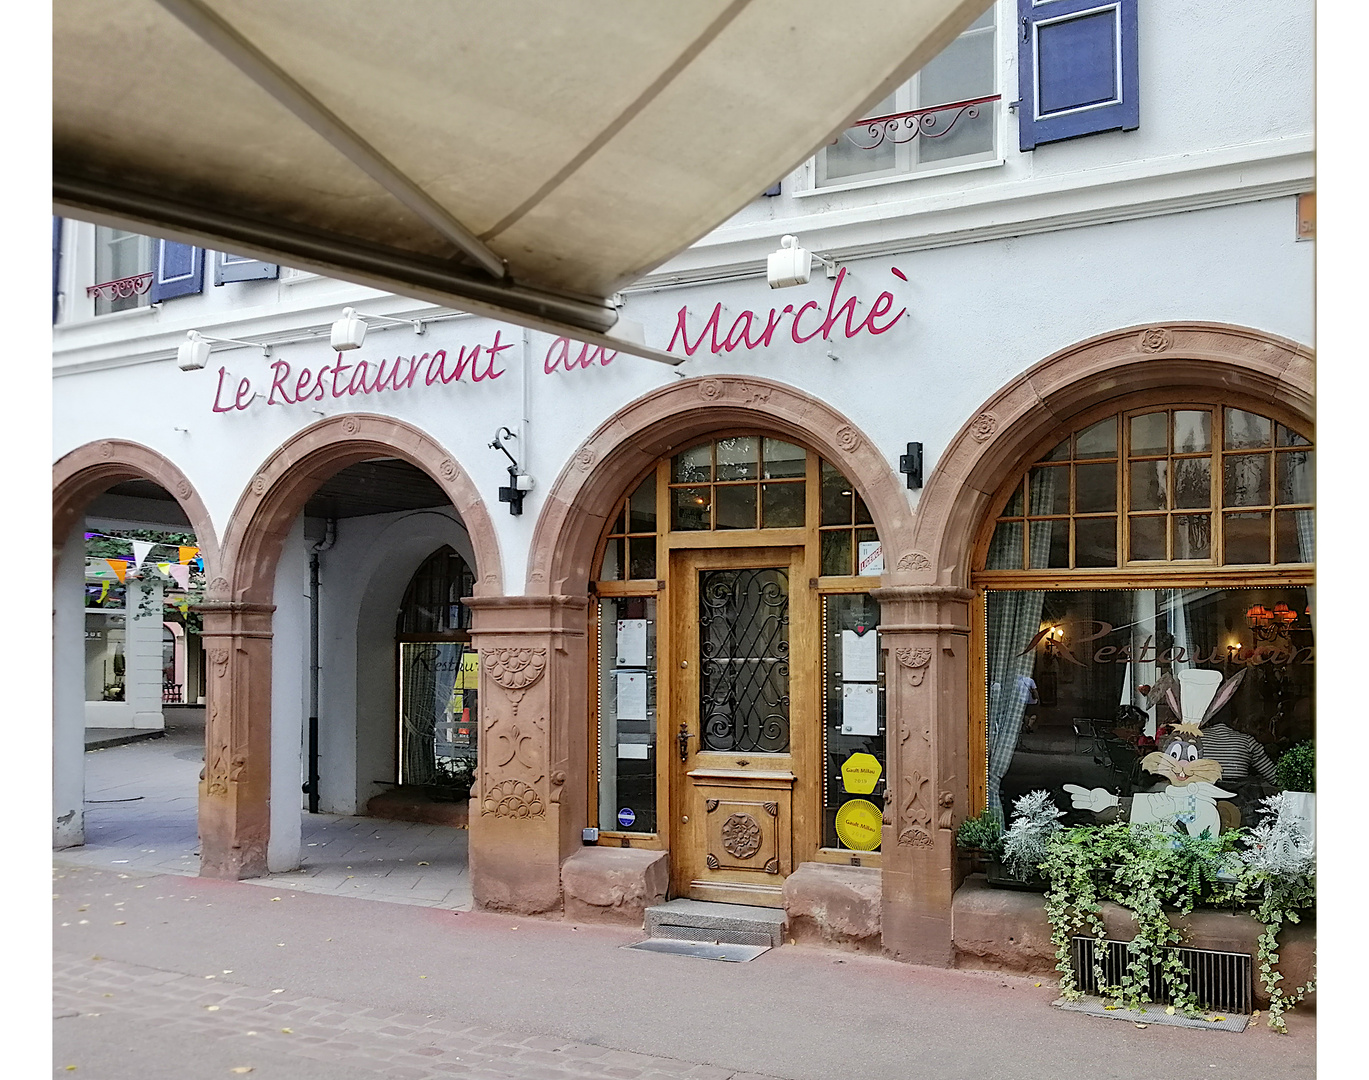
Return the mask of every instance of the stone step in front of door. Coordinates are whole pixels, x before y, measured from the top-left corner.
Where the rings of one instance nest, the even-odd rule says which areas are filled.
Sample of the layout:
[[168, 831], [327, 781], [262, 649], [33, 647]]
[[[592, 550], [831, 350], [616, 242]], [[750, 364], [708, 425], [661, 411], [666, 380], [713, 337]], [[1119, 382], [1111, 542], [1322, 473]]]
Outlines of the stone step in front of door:
[[742, 945], [767, 945], [773, 948], [784, 944], [787, 928], [787, 914], [781, 909], [681, 899], [645, 909], [645, 930], [650, 937], [694, 941], [712, 941]]

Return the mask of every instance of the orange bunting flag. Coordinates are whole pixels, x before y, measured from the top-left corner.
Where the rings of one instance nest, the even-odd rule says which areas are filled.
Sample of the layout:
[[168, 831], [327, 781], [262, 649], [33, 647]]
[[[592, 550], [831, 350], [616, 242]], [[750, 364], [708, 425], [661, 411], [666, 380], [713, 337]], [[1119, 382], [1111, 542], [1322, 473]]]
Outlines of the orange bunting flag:
[[199, 548], [195, 546], [187, 546], [181, 545], [179, 548], [179, 560], [180, 564], [185, 565], [195, 558], [199, 553]]
[[112, 559], [106, 559], [106, 561], [114, 572], [119, 582], [123, 583], [125, 580], [128, 566], [128, 562], [124, 560]]

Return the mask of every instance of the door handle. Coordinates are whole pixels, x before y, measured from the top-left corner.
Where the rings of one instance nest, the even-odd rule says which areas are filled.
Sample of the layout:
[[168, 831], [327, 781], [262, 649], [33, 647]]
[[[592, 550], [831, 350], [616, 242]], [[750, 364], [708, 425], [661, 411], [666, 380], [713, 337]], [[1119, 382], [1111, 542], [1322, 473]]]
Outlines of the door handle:
[[687, 761], [688, 755], [688, 740], [695, 737], [693, 733], [689, 732], [685, 722], [681, 722], [679, 730], [676, 737], [681, 761]]

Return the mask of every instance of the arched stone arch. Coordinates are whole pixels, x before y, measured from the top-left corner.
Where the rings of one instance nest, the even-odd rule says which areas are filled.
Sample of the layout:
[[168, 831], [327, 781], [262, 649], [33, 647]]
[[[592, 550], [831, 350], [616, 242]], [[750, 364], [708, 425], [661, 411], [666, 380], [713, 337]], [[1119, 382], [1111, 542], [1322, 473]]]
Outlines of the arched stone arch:
[[200, 796], [201, 874], [236, 879], [266, 873], [270, 794], [272, 625], [274, 579], [285, 538], [308, 499], [324, 480], [351, 464], [377, 457], [398, 458], [424, 471], [441, 487], [468, 530], [476, 560], [476, 596], [495, 597], [502, 592], [502, 561], [493, 523], [472, 481], [450, 453], [423, 431], [396, 418], [364, 414], [348, 414], [319, 421], [292, 436], [261, 465], [240, 497], [225, 532], [220, 573], [211, 579], [202, 608], [209, 665], [206, 768]]
[[590, 564], [609, 512], [631, 482], [662, 456], [728, 428], [753, 428], [806, 445], [842, 470], [867, 504], [885, 548], [887, 565], [896, 564], [912, 533], [913, 518], [906, 493], [884, 455], [856, 425], [826, 403], [789, 385], [766, 379], [722, 374], [678, 381], [635, 400], [608, 418], [584, 441], [553, 484], [547, 496], [530, 546], [527, 594], [584, 594], [589, 580]]
[[1173, 322], [1125, 328], [1093, 337], [1056, 352], [1024, 372], [990, 397], [959, 430], [933, 468], [920, 501], [911, 545], [917, 580], [961, 587], [968, 585], [974, 534], [997, 487], [1061, 425], [1092, 407], [1158, 390], [1170, 391], [1177, 397], [1196, 390], [1274, 405], [1310, 425], [1314, 417], [1314, 360], [1310, 347], [1254, 329], [1215, 323]]
[[309, 497], [325, 479], [354, 463], [377, 457], [391, 457], [403, 460], [427, 473], [441, 488], [460, 516], [469, 534], [476, 559], [476, 595], [499, 595], [502, 591], [502, 560], [493, 521], [473, 481], [452, 455], [435, 440], [413, 425], [392, 417], [363, 414], [348, 414], [319, 421], [295, 434], [270, 455], [254, 475], [237, 502], [225, 533], [223, 567], [219, 582], [211, 582], [210, 592], [214, 597], [242, 603], [269, 603], [275, 565], [284, 537]]
[[84, 843], [84, 768], [85, 698], [81, 657], [83, 625], [81, 582], [84, 551], [66, 551], [92, 500], [115, 484], [130, 480], [148, 480], [161, 486], [176, 500], [194, 532], [209, 575], [217, 574], [220, 562], [218, 536], [202, 498], [183, 472], [163, 455], [146, 446], [126, 440], [106, 439], [79, 446], [61, 457], [53, 466], [54, 667], [53, 672], [53, 785], [54, 845], [63, 848]]
[[611, 509], [632, 483], [663, 456], [728, 429], [753, 429], [807, 446], [843, 471], [867, 504], [886, 551], [903, 550], [913, 522], [907, 494], [881, 451], [855, 424], [822, 401], [785, 384], [762, 378], [719, 375], [676, 381], [631, 402], [601, 424], [577, 450], [551, 486], [532, 536], [525, 595], [473, 600], [473, 638], [481, 652], [481, 739], [486, 747], [504, 742], [518, 747], [517, 755], [493, 754], [482, 760], [470, 827], [472, 886], [478, 906], [534, 913], [561, 906], [560, 862], [581, 846], [580, 831], [587, 821], [586, 673], [588, 662], [588, 587], [594, 553]]
[[92, 499], [114, 485], [129, 480], [147, 480], [158, 484], [174, 497], [190, 522], [205, 562], [206, 573], [212, 578], [219, 570], [219, 546], [216, 532], [203, 500], [184, 473], [173, 463], [158, 452], [140, 444], [125, 440], [109, 439], [83, 445], [62, 456], [53, 466], [53, 529], [54, 567], [67, 537]]

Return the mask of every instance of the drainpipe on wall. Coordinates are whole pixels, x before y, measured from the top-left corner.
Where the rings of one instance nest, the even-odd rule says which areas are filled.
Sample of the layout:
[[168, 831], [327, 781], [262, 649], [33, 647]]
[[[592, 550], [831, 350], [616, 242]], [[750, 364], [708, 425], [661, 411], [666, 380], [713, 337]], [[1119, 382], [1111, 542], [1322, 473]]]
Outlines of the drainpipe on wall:
[[324, 539], [310, 548], [310, 675], [308, 737], [308, 772], [304, 790], [308, 797], [308, 813], [315, 814], [319, 812], [319, 616], [320, 554], [330, 549], [336, 541], [336, 520], [329, 518], [326, 522]]

